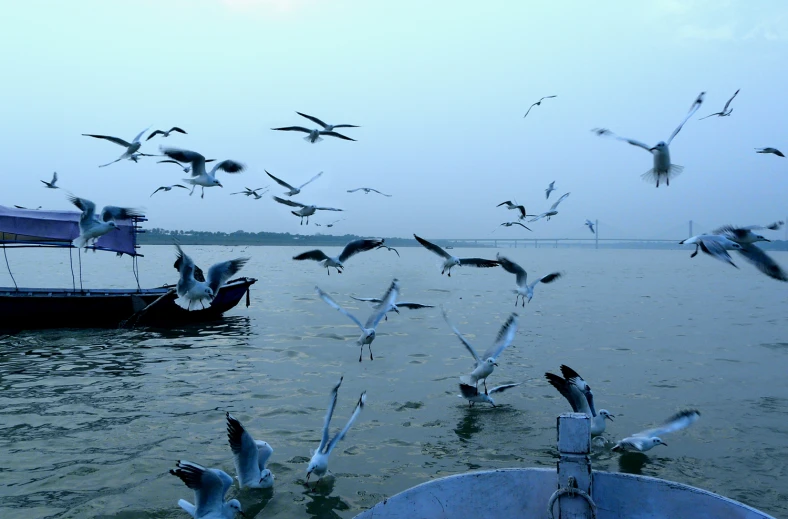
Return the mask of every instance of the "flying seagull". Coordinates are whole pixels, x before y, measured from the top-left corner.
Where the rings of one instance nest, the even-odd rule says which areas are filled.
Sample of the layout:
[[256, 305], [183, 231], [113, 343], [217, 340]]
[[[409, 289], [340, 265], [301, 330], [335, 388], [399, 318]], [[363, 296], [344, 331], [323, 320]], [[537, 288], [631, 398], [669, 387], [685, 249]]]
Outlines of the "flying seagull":
[[558, 199], [551, 207], [548, 211], [540, 214], [529, 220], [529, 223], [539, 220], [546, 217], [549, 222], [551, 217], [558, 214], [557, 207], [564, 199], [568, 197], [570, 193], [568, 191]]
[[780, 157], [785, 157], [785, 155], [779, 150], [775, 148], [769, 147], [765, 147], [767, 148], [754, 148], [757, 150], [756, 153], [765, 154], [773, 154]]
[[309, 225], [309, 217], [319, 210], [334, 211], [344, 211], [340, 209], [325, 207], [320, 207], [313, 205], [308, 205], [293, 201], [280, 198], [273, 195], [273, 199], [279, 203], [293, 207], [299, 207], [300, 209], [296, 211], [291, 211], [291, 213], [301, 218], [301, 226], [304, 222], [304, 218], [306, 218], [306, 224]]
[[[27, 210], [32, 210], [28, 208], [23, 206], [15, 205], [14, 206], [15, 208]], [[33, 210], [39, 210], [43, 207], [42, 206], [38, 206], [38, 207]]]
[[339, 381], [332, 390], [330, 401], [324, 421], [321, 436], [321, 440], [317, 450], [312, 452], [312, 456], [307, 469], [305, 486], [308, 486], [310, 476], [313, 474], [317, 476], [318, 480], [315, 484], [316, 487], [320, 479], [328, 470], [328, 463], [329, 455], [336, 446], [345, 436], [365, 405], [366, 399], [366, 391], [362, 393], [350, 418], [344, 428], [331, 439], [329, 441], [329, 429], [331, 420], [336, 406], [338, 395], [338, 390], [343, 380], [342, 376]]
[[538, 101], [532, 104], [524, 116], [524, 119], [528, 115], [531, 109], [535, 106], [540, 106], [543, 100], [546, 99], [558, 97], [555, 95], [550, 95], [552, 96], [547, 96], [543, 97]]
[[586, 220], [584, 224], [584, 225], [588, 226], [588, 227], [592, 233], [593, 234], [595, 234], [594, 223], [587, 219]]
[[195, 505], [179, 498], [178, 505], [194, 518], [207, 519], [233, 519], [236, 514], [242, 514], [240, 501], [234, 499], [224, 502], [227, 491], [233, 484], [233, 478], [220, 469], [206, 468], [188, 461], [182, 460], [177, 462], [176, 469], [171, 469], [170, 474], [179, 477], [194, 493]]
[[445, 273], [450, 277], [452, 268], [456, 266], [469, 266], [483, 268], [497, 267], [500, 264], [496, 261], [477, 258], [458, 258], [449, 254], [442, 248], [414, 234], [414, 238], [423, 246], [430, 251], [436, 254], [444, 259], [441, 274]]
[[[315, 223], [314, 225], [319, 227], [322, 226], [329, 228], [333, 227], [335, 224], [341, 221], [344, 221], [344, 219], [338, 219], [340, 220], [335, 220], [335, 221], [328, 224], [323, 224]], [[392, 248], [385, 246], [391, 250], [393, 250]]]
[[460, 382], [459, 386], [461, 394], [457, 396], [469, 401], [469, 407], [472, 407], [474, 403], [481, 403], [485, 402], [491, 404], [492, 407], [497, 407], [493, 399], [490, 395], [501, 392], [520, 385], [520, 383], [505, 384], [494, 387], [487, 392], [486, 388], [484, 393], [480, 393], [476, 386]]
[[364, 194], [369, 194], [370, 192], [374, 192], [382, 195], [387, 197], [391, 197], [393, 195], [386, 194], [379, 191], [375, 189], [366, 187], [362, 187], [360, 188], [353, 189], [351, 190], [347, 190], [348, 193], [352, 193], [357, 191], [362, 190], [366, 193]]
[[258, 197], [256, 192], [267, 188], [264, 187], [253, 189], [246, 187], [245, 186], [244, 191], [239, 192], [231, 193], [231, 195], [242, 194], [248, 197], [249, 196], [256, 196], [259, 200], [260, 196], [259, 195]]
[[729, 226], [724, 226], [713, 231], [712, 234], [721, 236], [730, 241], [740, 245], [740, 248], [735, 249], [741, 255], [763, 273], [770, 277], [782, 281], [788, 281], [788, 275], [773, 258], [768, 255], [761, 249], [754, 244], [761, 241], [766, 242], [772, 241], [763, 236], [752, 231], [761, 229], [776, 230], [782, 226], [784, 222], [780, 221], [766, 226], [760, 226], [756, 225], [743, 227]]
[[300, 193], [303, 188], [307, 185], [320, 177], [323, 173], [322, 171], [317, 174], [299, 187], [295, 187], [269, 173], [267, 170], [265, 170], [266, 174], [270, 177], [276, 182], [280, 185], [288, 189], [289, 191], [285, 193], [288, 196], [293, 196]]
[[539, 278], [529, 285], [527, 282], [527, 273], [521, 266], [510, 260], [502, 256], [498, 252], [497, 259], [502, 268], [508, 272], [516, 275], [516, 279], [517, 289], [512, 290], [517, 294], [515, 304], [516, 307], [519, 299], [522, 298], [522, 306], [525, 307], [525, 299], [527, 296], [529, 304], [533, 296], [533, 290], [538, 283], [543, 283], [548, 284], [562, 277], [562, 273], [558, 272], [554, 272], [546, 275]]
[[192, 185], [190, 197], [197, 186], [202, 186], [201, 198], [204, 198], [204, 189], [207, 187], [212, 187], [216, 186], [223, 187], [216, 177], [216, 173], [220, 170], [232, 174], [241, 172], [245, 170], [245, 166], [241, 163], [233, 160], [224, 160], [216, 164], [209, 173], [205, 167], [206, 161], [205, 157], [199, 153], [193, 151], [175, 148], [170, 148], [160, 147], [161, 152], [179, 163], [190, 163], [192, 167], [191, 177], [182, 181]]
[[272, 130], [281, 131], [296, 131], [309, 134], [303, 139], [311, 143], [322, 141], [321, 135], [331, 136], [354, 142], [356, 140], [333, 131], [314, 129], [310, 129], [299, 126], [286, 127], [272, 128]]
[[623, 439], [616, 443], [612, 450], [620, 452], [627, 451], [645, 452], [658, 445], [668, 446], [660, 437], [665, 434], [677, 431], [686, 428], [695, 422], [701, 416], [698, 410], [684, 410], [674, 415], [664, 422], [662, 425], [652, 429], [645, 430]]
[[52, 180], [49, 182], [42, 180], [39, 181], [45, 184], [46, 188], [55, 189], [59, 189], [59, 188], [56, 184], [58, 177], [56, 172], [54, 172], [53, 175]]
[[[428, 305], [414, 302], [394, 301], [387, 312], [394, 312], [399, 314], [399, 308], [401, 307], [413, 310], [417, 309], [434, 308], [434, 305]], [[357, 297], [350, 295], [351, 298], [358, 301], [374, 304], [373, 308], [377, 309], [382, 304], [383, 300], [379, 298], [363, 298]], [[383, 318], [387, 321], [387, 316]]]
[[173, 266], [179, 271], [179, 278], [176, 288], [177, 297], [174, 302], [183, 309], [191, 311], [201, 309], [193, 307], [195, 303], [199, 303], [201, 308], [205, 308], [205, 301], [211, 302], [223, 285], [246, 264], [249, 258], [240, 258], [215, 264], [208, 269], [207, 279], [197, 279], [203, 277], [202, 273], [189, 256], [184, 253], [179, 245], [175, 243], [177, 259]]
[[187, 187], [179, 184], [173, 184], [175, 185], [165, 186], [161, 186], [150, 195], [150, 197], [151, 197], [158, 192], [161, 191], [169, 192], [171, 190], [175, 187], [181, 188], [188, 189]]
[[98, 238], [111, 231], [119, 228], [114, 220], [120, 220], [143, 216], [142, 213], [136, 209], [108, 206], [103, 207], [100, 216], [95, 215], [96, 207], [92, 201], [71, 195], [68, 195], [68, 200], [82, 211], [79, 222], [80, 235], [73, 240], [73, 245], [78, 248], [87, 247], [91, 242], [94, 246]]
[[[159, 163], [172, 163], [177, 165], [182, 168], [183, 172], [189, 174], [192, 169], [193, 168], [189, 165], [190, 166], [185, 166], [179, 162], [175, 160], [168, 159], [166, 160], [161, 160], [156, 162]], [[206, 163], [215, 161], [215, 159], [206, 159], [205, 161]]]
[[260, 488], [269, 488], [273, 486], [275, 478], [271, 471], [266, 468], [266, 464], [273, 452], [272, 447], [265, 441], [255, 440], [237, 419], [228, 412], [226, 414], [228, 439], [233, 455], [239, 487]]
[[454, 325], [449, 320], [445, 310], [441, 309], [444, 319], [452, 331], [459, 339], [473, 357], [475, 362], [474, 368], [470, 375], [461, 379], [464, 384], [473, 385], [478, 389], [478, 381], [481, 380], [484, 382], [485, 393], [487, 393], [486, 378], [493, 373], [495, 367], [498, 366], [497, 359], [501, 354], [512, 342], [518, 328], [517, 313], [512, 313], [502, 326], [495, 341], [491, 347], [486, 350], [482, 356], [479, 356], [473, 346], [468, 342]]
[[729, 106], [738, 93], [739, 93], [740, 89], [739, 88], [733, 95], [726, 103], [722, 111], [708, 115], [699, 119], [700, 120], [714, 116], [719, 116], [721, 117], [726, 116], [730, 116], [732, 112], [732, 109], [728, 110]]
[[555, 181], [552, 181], [549, 185], [545, 190], [546, 195], [546, 199], [549, 199], [550, 193], [556, 189], [554, 187]]
[[359, 239], [348, 243], [337, 257], [330, 257], [321, 250], [317, 249], [304, 252], [293, 257], [294, 260], [312, 260], [321, 262], [321, 265], [327, 269], [327, 273], [330, 274], [330, 267], [336, 268], [337, 273], [342, 273], [344, 266], [344, 262], [353, 256], [361, 252], [373, 250], [378, 248], [383, 245], [384, 239]]
[[523, 224], [519, 222], [505, 222], [500, 224], [500, 226], [510, 227], [514, 225], [518, 225], [530, 231], [531, 231], [531, 229]]
[[518, 210], [520, 214], [519, 219], [523, 219], [527, 216], [525, 206], [516, 204], [511, 201], [505, 201], [495, 206], [498, 207], [505, 205], [507, 206], [507, 209], [514, 210]]
[[169, 130], [165, 131], [160, 130], [156, 130], [149, 135], [146, 139], [146, 141], [149, 140], [155, 136], [160, 134], [164, 138], [169, 137], [171, 132], [176, 132], [184, 134], [188, 133], [182, 129], [178, 127], [173, 127]]
[[326, 293], [316, 286], [315, 288], [320, 298], [324, 300], [327, 304], [346, 316], [359, 326], [362, 332], [356, 343], [360, 346], [360, 353], [359, 362], [362, 362], [363, 346], [368, 345], [370, 356], [370, 360], [374, 360], [371, 351], [371, 344], [374, 340], [376, 336], [376, 328], [398, 296], [399, 288], [398, 280], [394, 279], [384, 295], [381, 299], [382, 302], [377, 306], [364, 325], [354, 316], [337, 303]]
[[697, 246], [695, 250], [690, 257], [693, 258], [698, 254], [699, 250], [719, 260], [729, 264], [738, 269], [727, 251], [730, 250], [740, 250], [742, 246], [720, 235], [707, 234], [709, 235], [697, 235], [679, 242], [680, 245], [688, 244]]
[[148, 130], [148, 127], [136, 136], [131, 143], [119, 138], [110, 136], [91, 134], [82, 134], [82, 135], [100, 139], [104, 139], [119, 145], [125, 147], [126, 151], [116, 160], [98, 167], [104, 167], [124, 159], [134, 160], [136, 162], [138, 155], [143, 155], [150, 156], [145, 154], [137, 154], [137, 153], [141, 146], [140, 139], [143, 134]]
[[308, 119], [313, 122], [321, 126], [325, 131], [331, 131], [336, 128], [355, 128], [360, 127], [356, 125], [346, 124], [329, 125], [324, 122], [316, 117], [312, 116], [296, 111], [297, 114]]
[[618, 140], [621, 140], [650, 152], [653, 156], [653, 168], [642, 175], [642, 178], [647, 181], [656, 181], [656, 186], [658, 189], [661, 179], [664, 179], [668, 187], [670, 178], [679, 174], [683, 170], [683, 166], [671, 164], [669, 149], [669, 145], [682, 128], [685, 123], [695, 114], [702, 104], [705, 92], [701, 92], [692, 105], [688, 113], [680, 124], [673, 132], [667, 140], [658, 142], [653, 148], [637, 140], [625, 138], [617, 136], [612, 132], [606, 129], [595, 129], [596, 135], [613, 136]]
[[[397, 249], [384, 244], [385, 243], [381, 243], [377, 248], [379, 249], [381, 248], [385, 248], [389, 251], [393, 251], [398, 255], [396, 256], [401, 257]], [[332, 225], [327, 225], [327, 227], [330, 227]]]
[[549, 372], [545, 372], [545, 378], [565, 397], [572, 407], [573, 412], [586, 414], [591, 419], [591, 435], [596, 436], [600, 435], [605, 431], [606, 425], [606, 419], [613, 421], [614, 416], [604, 409], [600, 409], [598, 413], [594, 406], [593, 394], [590, 387], [577, 372], [565, 365], [561, 365], [560, 368], [563, 377], [554, 374]]

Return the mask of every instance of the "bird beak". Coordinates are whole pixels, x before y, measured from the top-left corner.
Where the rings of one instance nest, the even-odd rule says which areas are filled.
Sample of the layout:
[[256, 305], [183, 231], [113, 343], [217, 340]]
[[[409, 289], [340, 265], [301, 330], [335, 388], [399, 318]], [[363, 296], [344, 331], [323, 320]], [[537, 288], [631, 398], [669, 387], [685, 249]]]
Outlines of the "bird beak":
[[653, 147], [648, 150], [654, 152], [657, 148], [655, 147]]
[[668, 444], [662, 441], [659, 443], [665, 446], [668, 446]]
[[764, 238], [763, 241], [770, 242], [771, 242], [771, 240]]
[[238, 513], [240, 515], [243, 517], [246, 517], [246, 514], [242, 511], [239, 510]]
[[223, 185], [220, 183], [216, 185], [218, 185], [218, 186], [223, 188]]
[[497, 363], [493, 363], [493, 365], [497, 367], [499, 365]]
[[611, 421], [615, 421], [613, 420], [614, 416], [609, 414], [605, 416], [605, 418], [610, 420]]

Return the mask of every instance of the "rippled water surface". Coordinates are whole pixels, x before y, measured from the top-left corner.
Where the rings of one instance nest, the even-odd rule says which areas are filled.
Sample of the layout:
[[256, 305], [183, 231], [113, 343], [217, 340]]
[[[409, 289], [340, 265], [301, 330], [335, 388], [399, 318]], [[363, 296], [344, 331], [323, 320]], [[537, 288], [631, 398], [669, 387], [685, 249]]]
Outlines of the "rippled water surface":
[[[225, 410], [234, 413], [257, 439], [267, 440], [275, 449], [269, 466], [277, 477], [273, 491], [231, 489], [250, 517], [351, 517], [380, 500], [430, 479], [472, 470], [555, 465], [555, 417], [570, 408], [543, 377], [564, 363], [578, 370], [594, 389], [596, 402], [617, 417], [608, 427], [608, 439], [617, 439], [656, 423], [682, 408], [696, 407], [703, 415], [693, 427], [673, 435], [646, 456], [626, 460], [600, 446], [593, 453], [594, 469], [644, 474], [698, 486], [744, 502], [776, 516], [788, 516], [788, 316], [788, 286], [765, 277], [741, 260], [739, 271], [707, 257], [689, 259], [689, 251], [605, 251], [541, 248], [503, 251], [534, 275], [561, 269], [567, 276], [551, 285], [538, 286], [532, 303], [519, 308], [520, 328], [513, 346], [504, 353], [490, 383], [523, 382], [522, 386], [497, 396], [499, 407], [469, 406], [458, 398], [457, 377], [471, 369], [471, 358], [443, 321], [438, 308], [392, 315], [378, 329], [373, 361], [358, 362], [357, 327], [314, 295], [316, 283], [364, 321], [371, 309], [348, 296], [380, 296], [395, 275], [401, 280], [401, 299], [445, 306], [454, 323], [478, 349], [486, 349], [514, 307], [514, 277], [500, 269], [457, 269], [450, 279], [439, 274], [434, 255], [417, 248], [365, 253], [348, 261], [345, 274], [328, 276], [316, 263], [289, 260], [298, 249], [271, 247], [186, 247], [199, 265], [247, 254], [253, 258], [241, 273], [256, 278], [249, 309], [239, 305], [220, 321], [203, 326], [171, 329], [25, 331], [0, 338], [0, 518], [92, 517], [113, 518], [188, 518], [175, 504], [180, 497], [192, 500], [192, 492], [167, 471], [181, 458], [235, 473], [225, 431]], [[344, 374], [333, 429], [345, 423], [361, 391], [368, 391], [367, 405], [354, 427], [330, 457], [330, 477], [313, 494], [302, 487], [310, 450], [317, 447], [330, 388]], [[67, 252], [22, 250], [8, 254], [18, 283], [23, 286], [71, 286]], [[128, 287], [134, 284], [129, 261], [105, 253], [82, 257], [87, 287]], [[172, 247], [146, 247], [141, 266], [143, 287], [175, 281]], [[495, 249], [475, 249], [453, 253], [494, 257]], [[12, 284], [3, 271], [0, 286]], [[784, 266], [788, 255], [773, 253]]]

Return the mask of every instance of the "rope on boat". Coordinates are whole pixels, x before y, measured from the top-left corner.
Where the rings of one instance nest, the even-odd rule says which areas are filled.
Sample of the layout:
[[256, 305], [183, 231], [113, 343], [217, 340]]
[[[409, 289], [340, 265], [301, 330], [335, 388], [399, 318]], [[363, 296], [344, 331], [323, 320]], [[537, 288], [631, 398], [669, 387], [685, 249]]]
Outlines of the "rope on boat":
[[161, 301], [165, 297], [176, 291], [172, 289], [167, 292], [163, 294], [151, 303], [135, 313], [127, 319], [123, 321], [119, 324], [119, 328], [133, 327], [146, 312], [152, 307]]
[[141, 291], [139, 276], [139, 269], [138, 265], [137, 256], [135, 255], [136, 256], [132, 256], [133, 260], [133, 273], [135, 277], [138, 291]]
[[246, 292], [246, 307], [248, 308], [250, 305], [250, 286], [252, 285], [247, 285]]
[[72, 249], [70, 246], [69, 249], [70, 266], [72, 278], [72, 289], [75, 290], [75, 279], [73, 265], [73, 260]]
[[7, 257], [6, 246], [4, 241], [3, 243], [3, 251], [5, 259], [5, 260], [9, 274], [14, 284], [16, 292], [17, 290], [18, 292], [18, 286], [12, 273]]
[[78, 249], [79, 268], [80, 286], [80, 291], [84, 293], [83, 284], [82, 274], [81, 253], [81, 249]]
[[592, 519], [597, 519], [597, 507], [590, 495], [577, 487], [576, 479], [572, 476], [569, 476], [567, 487], [560, 488], [553, 493], [548, 502], [547, 512], [549, 519], [554, 519], [553, 509], [554, 505], [558, 498], [564, 495], [579, 496], [585, 499], [590, 506]]

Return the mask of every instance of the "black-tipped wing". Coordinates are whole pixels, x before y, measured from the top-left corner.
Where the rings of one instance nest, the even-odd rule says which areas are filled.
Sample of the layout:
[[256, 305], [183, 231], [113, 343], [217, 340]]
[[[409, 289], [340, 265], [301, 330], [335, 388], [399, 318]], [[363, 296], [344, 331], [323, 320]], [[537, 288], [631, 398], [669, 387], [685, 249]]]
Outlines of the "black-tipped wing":
[[459, 387], [462, 397], [466, 399], [471, 399], [479, 395], [478, 389], [475, 385], [467, 384], [463, 382], [460, 382]]
[[276, 196], [272, 196], [274, 200], [281, 204], [286, 205], [293, 207], [302, 207], [300, 208], [307, 207], [303, 204], [290, 200], [284, 199]]
[[207, 280], [209, 286], [215, 295], [216, 295], [220, 287], [243, 267], [247, 263], [250, 258], [239, 258], [228, 261], [218, 263], [210, 267], [208, 271]]
[[483, 360], [490, 358], [497, 358], [512, 342], [516, 334], [518, 328], [517, 313], [512, 313], [508, 318], [499, 331], [498, 335], [493, 345], [485, 351], [481, 358]]
[[236, 419], [228, 412], [226, 415], [228, 440], [233, 454], [235, 467], [240, 480], [247, 481], [253, 478], [259, 473], [258, 459], [258, 447], [252, 436], [247, 432], [240, 422]]
[[227, 491], [233, 483], [232, 478], [222, 471], [215, 469], [207, 469], [199, 465], [181, 459], [177, 464], [177, 469], [170, 469], [170, 474], [177, 476], [191, 489], [195, 492], [197, 512], [201, 517], [211, 512], [220, 513], [224, 503], [224, 497]]
[[110, 136], [90, 134], [81, 134], [84, 136], [89, 136], [95, 138], [107, 140], [114, 143], [127, 148], [131, 146], [130, 143], [122, 139], [116, 137]]
[[159, 134], [164, 135], [165, 133], [164, 131], [160, 130], [156, 130], [150, 134], [146, 139], [146, 141], [149, 140]]
[[227, 159], [216, 164], [213, 168], [212, 172], [215, 172], [219, 170], [223, 171], [227, 173], [239, 173], [245, 171], [245, 164], [232, 160]]
[[564, 377], [573, 387], [571, 390], [581, 395], [587, 403], [586, 410], [582, 411], [588, 413], [590, 409], [591, 416], [596, 416], [596, 412], [594, 404], [594, 398], [590, 387], [580, 375], [576, 371], [569, 367], [562, 364], [560, 367], [561, 372]]
[[519, 285], [525, 285], [527, 281], [527, 274], [525, 270], [519, 265], [512, 261], [498, 254], [497, 256], [497, 260], [504, 270], [508, 272], [516, 275], [516, 283], [519, 287]]
[[345, 246], [338, 258], [343, 263], [352, 256], [358, 253], [375, 249], [383, 245], [383, 240], [375, 239], [361, 239], [352, 241]]
[[738, 251], [745, 259], [751, 263], [763, 273], [772, 278], [782, 281], [788, 281], [788, 275], [776, 261], [755, 245], [752, 244], [742, 245], [742, 248]]
[[91, 220], [94, 218], [95, 212], [95, 205], [92, 201], [71, 195], [67, 195], [67, 199], [81, 211], [82, 211], [82, 215], [79, 221]]
[[546, 275], [540, 278], [539, 282], [543, 283], [548, 284], [556, 280], [561, 278], [563, 274], [560, 272], [555, 272]]
[[740, 89], [737, 89], [737, 90], [733, 95], [726, 103], [724, 106], [723, 111], [723, 112], [727, 112], [730, 104], [737, 95], [739, 93]]
[[461, 266], [470, 266], [480, 268], [488, 268], [500, 266], [498, 262], [494, 260], [490, 260], [479, 258], [460, 258], [459, 262]]
[[289, 126], [291, 127], [286, 127], [272, 128], [272, 130], [283, 131], [295, 131], [307, 133], [311, 133], [311, 130], [307, 128], [296, 126]]
[[414, 234], [414, 238], [424, 247], [430, 251], [446, 259], [452, 258], [445, 250], [440, 247]]
[[376, 307], [374, 312], [369, 317], [365, 325], [366, 328], [375, 328], [383, 318], [388, 311], [392, 308], [398, 296], [399, 290], [399, 284], [397, 279], [394, 279], [381, 299], [381, 303]]
[[298, 254], [291, 259], [295, 260], [299, 260], [297, 261], [305, 260], [322, 261], [330, 258], [321, 250], [316, 249], [312, 250]]
[[571, 194], [567, 192], [558, 199], [551, 207], [551, 211], [552, 211], [556, 210], [559, 204]]
[[669, 145], [675, 137], [680, 131], [685, 123], [694, 115], [703, 103], [703, 98], [706, 92], [702, 92], [696, 99], [693, 103], [688, 113], [684, 119], [671, 135], [665, 143]]
[[505, 384], [494, 387], [487, 392], [490, 394], [499, 393], [520, 385], [522, 384], [520, 383], [512, 383], [510, 384]]
[[318, 118], [313, 116], [312, 116], [296, 111], [297, 114], [303, 117], [308, 119], [324, 128], [326, 128], [328, 125]]
[[655, 428], [642, 431], [633, 435], [635, 437], [660, 437], [665, 434], [677, 431], [685, 428], [697, 421], [700, 416], [700, 411], [694, 410], [685, 410], [677, 413], [669, 418], [661, 425]]
[[432, 308], [436, 305], [430, 305], [412, 302], [397, 302], [396, 305], [399, 308], [415, 309]]
[[287, 188], [291, 190], [295, 188], [283, 180], [282, 180], [269, 173], [267, 170], [264, 170], [267, 175], [275, 181], [275, 182], [283, 187]]
[[319, 131], [320, 135], [324, 135], [331, 136], [339, 138], [350, 141], [356, 141], [356, 140], [343, 135], [333, 131]]
[[101, 218], [105, 223], [111, 220], [120, 220], [129, 219], [133, 217], [141, 217], [145, 215], [138, 209], [113, 206], [106, 206], [102, 209]]
[[325, 416], [322, 430], [321, 441], [317, 450], [319, 452], [324, 453], [329, 443], [329, 427], [336, 406], [338, 395], [338, 390], [342, 383], [344, 377], [341, 377], [337, 384], [333, 388], [331, 393], [329, 405]]

